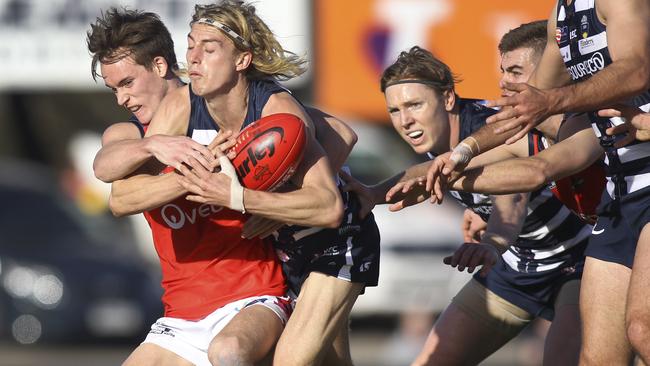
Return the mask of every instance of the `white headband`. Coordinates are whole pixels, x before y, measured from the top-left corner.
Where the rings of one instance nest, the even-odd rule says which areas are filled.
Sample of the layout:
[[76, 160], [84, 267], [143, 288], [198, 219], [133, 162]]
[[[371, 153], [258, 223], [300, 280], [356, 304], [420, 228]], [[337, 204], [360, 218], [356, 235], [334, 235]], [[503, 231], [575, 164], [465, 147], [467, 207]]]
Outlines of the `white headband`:
[[191, 23], [193, 24], [198, 23], [213, 26], [219, 29], [224, 32], [232, 38], [234, 39], [234, 41], [239, 43], [246, 48], [250, 48], [250, 44], [241, 36], [233, 30], [228, 26], [224, 24], [209, 18], [201, 18]]

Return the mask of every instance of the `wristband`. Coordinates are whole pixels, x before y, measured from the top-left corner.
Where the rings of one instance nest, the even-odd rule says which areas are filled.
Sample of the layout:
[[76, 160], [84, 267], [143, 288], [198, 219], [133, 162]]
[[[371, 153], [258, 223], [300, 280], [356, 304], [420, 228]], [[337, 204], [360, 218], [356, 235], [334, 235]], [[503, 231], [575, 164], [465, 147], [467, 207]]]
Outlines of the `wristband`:
[[221, 168], [221, 172], [231, 178], [230, 187], [230, 208], [234, 210], [239, 211], [243, 214], [247, 213], [246, 212], [243, 200], [243, 194], [244, 188], [240, 183], [233, 165], [230, 161], [226, 156], [220, 156], [219, 160]]
[[457, 164], [467, 165], [474, 155], [471, 148], [466, 142], [461, 142], [453, 149], [449, 159]]

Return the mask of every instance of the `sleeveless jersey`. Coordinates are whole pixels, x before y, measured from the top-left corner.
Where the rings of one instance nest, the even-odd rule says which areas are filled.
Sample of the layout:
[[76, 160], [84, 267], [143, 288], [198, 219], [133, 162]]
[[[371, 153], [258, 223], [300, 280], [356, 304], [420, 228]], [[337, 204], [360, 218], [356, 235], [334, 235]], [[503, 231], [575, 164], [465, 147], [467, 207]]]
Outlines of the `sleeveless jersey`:
[[[558, 199], [567, 207], [584, 220], [593, 225], [597, 218], [597, 207], [600, 201], [606, 181], [604, 167], [602, 162], [596, 162], [587, 168], [575, 174], [550, 183], [549, 187], [553, 194]], [[550, 144], [543, 134], [536, 130], [532, 130], [532, 135], [529, 141], [529, 155], [535, 155], [549, 147]]]
[[[505, 263], [515, 271], [525, 273], [549, 271], [558, 268], [571, 261], [571, 254], [569, 250], [582, 243], [591, 234], [591, 226], [586, 224], [555, 198], [549, 189], [544, 188], [531, 193], [527, 207], [527, 215], [524, 221], [522, 229], [515, 243], [512, 243], [502, 257]], [[485, 119], [497, 111], [484, 106], [482, 101], [467, 99], [460, 99], [460, 141], [469, 136], [485, 124]], [[451, 195], [466, 207], [471, 209], [487, 222], [492, 209], [491, 201], [487, 195], [450, 191]]]
[[[194, 203], [181, 197], [161, 207], [144, 213], [152, 231], [154, 242], [162, 268], [164, 294], [162, 299], [165, 307], [165, 316], [192, 320], [201, 319], [216, 309], [236, 300], [254, 296], [267, 295], [283, 296], [286, 292], [285, 279], [270, 242], [265, 240], [241, 238], [242, 227], [248, 217], [238, 212], [217, 206]], [[204, 99], [193, 94], [190, 87], [191, 114], [187, 134], [201, 143], [210, 143], [204, 139], [210, 135], [204, 132], [209, 125], [216, 134], [217, 125], [208, 113]], [[256, 102], [251, 99], [254, 108]]]
[[[610, 64], [612, 60], [608, 50], [606, 27], [598, 18], [595, 6], [595, 0], [574, 0], [568, 5], [566, 0], [559, 0], [557, 7], [557, 20], [556, 39], [564, 62], [573, 81], [584, 81]], [[608, 118], [598, 117], [593, 111], [589, 115], [594, 131], [606, 153], [605, 161], [606, 165], [607, 183], [606, 188], [611, 198], [615, 199], [650, 185], [650, 142], [642, 142], [636, 141], [624, 147], [616, 149], [613, 144], [624, 135], [609, 136], [604, 131], [611, 126], [623, 123], [620, 118]], [[646, 91], [628, 101], [627, 104], [636, 106], [647, 112], [650, 108], [650, 92]]]

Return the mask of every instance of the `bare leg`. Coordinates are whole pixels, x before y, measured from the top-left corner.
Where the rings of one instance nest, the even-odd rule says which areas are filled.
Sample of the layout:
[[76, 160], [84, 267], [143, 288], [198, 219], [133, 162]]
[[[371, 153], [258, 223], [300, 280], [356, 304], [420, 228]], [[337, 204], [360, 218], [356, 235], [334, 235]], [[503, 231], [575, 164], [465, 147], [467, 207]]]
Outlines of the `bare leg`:
[[192, 363], [188, 361], [171, 351], [154, 344], [148, 343], [143, 343], [136, 348], [122, 365], [123, 366], [192, 366]]
[[226, 327], [213, 338], [208, 349], [208, 358], [213, 366], [252, 365], [263, 360], [265, 356], [269, 353], [282, 332], [282, 323], [279, 317], [267, 307], [259, 305], [253, 305], [242, 310], [230, 321]]
[[295, 309], [286, 326], [281, 336], [275, 351], [274, 365], [286, 366], [297, 365], [319, 365], [325, 354], [330, 348], [335, 337], [343, 325], [347, 323], [350, 312], [363, 287], [361, 283], [352, 283], [316, 272], [311, 272], [304, 284], [297, 300]]
[[580, 308], [582, 323], [583, 344], [581, 349], [580, 360], [580, 365], [628, 365], [632, 359], [632, 351], [626, 335], [625, 324], [625, 307], [631, 270], [623, 265], [587, 257], [581, 283]]
[[350, 351], [349, 332], [349, 321], [343, 322], [328, 351], [326, 351], [322, 364], [324, 366], [352, 366], [353, 364]]
[[645, 364], [650, 363], [650, 225], [646, 225], [642, 231], [638, 242], [634, 260], [634, 265], [630, 281], [627, 309], [626, 323], [627, 329], [627, 335], [635, 351]]
[[546, 337], [544, 355], [544, 365], [553, 366], [570, 366], [577, 365], [579, 361], [581, 342], [581, 335], [580, 312], [578, 302], [580, 287], [580, 281], [576, 280], [565, 283], [558, 295], [555, 305], [555, 316], [548, 333]]
[[[530, 321], [530, 315], [489, 291], [472, 279], [461, 291], [441, 315], [436, 322], [428, 337], [424, 347], [411, 366], [432, 365], [476, 365], [500, 348], [519, 333]], [[461, 303], [474, 309], [470, 312], [461, 307]]]

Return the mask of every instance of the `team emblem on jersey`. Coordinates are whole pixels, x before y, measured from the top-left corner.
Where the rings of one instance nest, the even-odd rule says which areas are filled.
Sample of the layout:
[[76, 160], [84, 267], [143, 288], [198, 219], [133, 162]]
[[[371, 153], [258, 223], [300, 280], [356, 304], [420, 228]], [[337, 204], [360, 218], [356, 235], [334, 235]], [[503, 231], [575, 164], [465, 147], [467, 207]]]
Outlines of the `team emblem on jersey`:
[[556, 29], [556, 33], [555, 37], [558, 44], [566, 42], [569, 32], [568, 28], [567, 26], [563, 26], [561, 27], [557, 27]]
[[580, 26], [581, 31], [582, 35], [582, 38], [587, 38], [588, 36], [588, 31], [589, 25], [588, 20], [586, 15], [583, 15], [581, 19]]

